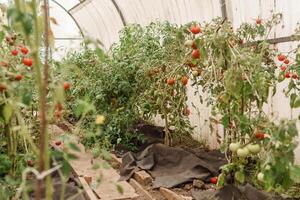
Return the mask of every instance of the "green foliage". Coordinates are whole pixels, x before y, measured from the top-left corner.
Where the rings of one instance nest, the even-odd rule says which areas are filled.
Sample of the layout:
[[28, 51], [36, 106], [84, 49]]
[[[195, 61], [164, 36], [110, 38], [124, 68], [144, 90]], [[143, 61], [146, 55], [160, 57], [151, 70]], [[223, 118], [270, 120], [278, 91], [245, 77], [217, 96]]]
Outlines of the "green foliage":
[[[184, 45], [180, 36], [183, 33], [181, 29], [168, 23], [153, 23], [145, 28], [137, 25], [126, 26], [121, 32], [120, 42], [114, 45], [109, 51], [107, 56], [98, 57], [96, 52], [87, 49], [79, 53], [75, 53], [66, 57], [62, 65], [65, 70], [63, 74], [67, 80], [72, 80], [73, 87], [72, 92], [73, 98], [86, 96], [92, 101], [95, 106], [97, 113], [102, 114], [106, 116], [106, 122], [101, 132], [94, 137], [88, 136], [93, 142], [107, 139], [114, 144], [122, 143], [128, 146], [135, 147], [134, 141], [142, 139], [136, 131], [134, 126], [140, 119], [144, 119], [148, 120], [157, 114], [162, 114], [164, 118], [168, 118], [169, 126], [176, 126], [178, 135], [189, 132], [190, 128], [187, 118], [183, 118], [183, 111], [186, 106], [186, 94], [185, 87], [178, 83], [173, 87], [168, 86], [166, 83], [168, 76], [175, 76], [179, 79], [186, 74], [186, 70], [182, 66], [185, 61]], [[174, 91], [178, 94], [176, 97], [172, 98]], [[74, 109], [74, 102], [70, 100], [70, 104]], [[167, 104], [169, 108], [165, 110]]]
[[279, 125], [275, 125], [273, 124], [267, 128], [267, 132], [271, 136], [264, 142], [266, 146], [265, 160], [262, 165], [262, 171], [264, 174], [264, 186], [267, 191], [274, 189], [279, 192], [288, 189], [294, 182], [296, 183], [300, 181], [299, 177], [300, 173], [299, 167], [294, 165], [294, 150], [297, 146], [296, 139], [298, 135], [298, 131], [296, 127], [296, 121], [281, 121]]

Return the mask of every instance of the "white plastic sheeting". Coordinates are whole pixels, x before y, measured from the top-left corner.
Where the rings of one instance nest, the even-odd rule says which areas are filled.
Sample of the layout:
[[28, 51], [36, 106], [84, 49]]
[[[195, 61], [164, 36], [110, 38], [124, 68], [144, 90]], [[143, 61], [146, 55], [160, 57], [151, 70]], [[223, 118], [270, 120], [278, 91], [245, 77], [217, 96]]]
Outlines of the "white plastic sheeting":
[[[118, 41], [118, 32], [123, 28], [124, 24], [135, 23], [146, 25], [155, 20], [163, 21], [167, 21], [178, 24], [183, 24], [192, 21], [196, 21], [200, 22], [209, 21], [214, 18], [222, 16], [220, 0], [116, 0], [115, 2], [124, 18], [123, 23], [120, 14], [111, 0], [87, 0], [83, 3], [70, 11], [71, 13], [78, 22], [86, 36], [100, 40], [103, 44], [106, 51], [113, 43]], [[259, 17], [263, 20], [270, 18], [273, 13], [283, 13], [283, 20], [268, 37], [273, 38], [287, 36], [291, 35], [298, 24], [300, 17], [298, 13], [300, 10], [300, 0], [253, 0], [249, 1], [241, 0], [225, 0], [227, 9], [228, 17], [233, 23], [234, 28], [238, 27], [244, 22], [254, 23], [256, 18]], [[194, 96], [194, 89], [190, 87], [189, 92], [189, 102], [191, 109], [193, 103], [198, 109], [192, 109], [192, 114], [190, 117], [191, 123], [196, 126], [195, 131], [195, 138], [207, 141], [211, 148], [217, 148], [216, 133], [209, 130], [210, 123], [209, 119], [210, 113], [210, 108], [200, 104], [199, 97]], [[265, 111], [274, 118], [294, 118], [298, 116], [300, 110], [291, 110], [289, 106], [289, 99], [285, 97], [282, 91], [287, 85], [287, 80], [278, 86], [276, 95], [269, 100], [269, 104], [265, 106]], [[288, 52], [297, 46], [298, 42], [290, 42], [276, 45], [281, 52]], [[222, 126], [214, 126], [216, 131], [222, 135]], [[300, 163], [300, 146], [298, 147], [296, 160]], [[157, 117], [156, 122], [160, 125], [162, 122]]]
[[[103, 44], [105, 49], [108, 49], [112, 44], [118, 40], [118, 33], [124, 26], [124, 24], [136, 23], [143, 25], [146, 25], [155, 20], [163, 21], [167, 21], [178, 24], [184, 24], [191, 21], [209, 21], [217, 16], [221, 16], [221, 12], [219, 0], [117, 0], [115, 1], [121, 13], [119, 13], [112, 1], [113, 0], [86, 0], [83, 4], [70, 11], [82, 28], [87, 36], [95, 39], [99, 39]], [[124, 23], [122, 21], [120, 14], [124, 17]]]

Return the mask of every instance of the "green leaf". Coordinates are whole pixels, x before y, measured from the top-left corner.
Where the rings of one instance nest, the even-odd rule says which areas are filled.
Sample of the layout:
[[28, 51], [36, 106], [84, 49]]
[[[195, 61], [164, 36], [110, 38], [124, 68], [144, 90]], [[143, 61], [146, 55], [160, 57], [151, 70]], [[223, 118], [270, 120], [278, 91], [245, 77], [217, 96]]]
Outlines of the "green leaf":
[[296, 183], [300, 183], [300, 166], [292, 166], [290, 172], [290, 176], [292, 180]]
[[75, 151], [80, 152], [80, 150], [78, 146], [74, 143], [70, 143], [68, 144], [71, 149]]
[[102, 157], [106, 160], [110, 160], [111, 158], [110, 154], [109, 153], [109, 152], [104, 149], [102, 149], [101, 152]]
[[5, 33], [2, 31], [0, 31], [0, 42], [2, 42], [5, 36]]
[[245, 182], [245, 176], [243, 172], [244, 171], [238, 171], [234, 174], [236, 175], [234, 176], [236, 181], [242, 184]]
[[226, 175], [225, 173], [221, 173], [218, 177], [217, 187], [218, 186], [219, 187], [223, 187], [225, 185], [225, 181]]
[[297, 96], [294, 92], [292, 95], [291, 93], [290, 100], [290, 106], [293, 107], [294, 105], [295, 100]]
[[32, 93], [28, 92], [24, 94], [23, 94], [22, 98], [22, 102], [26, 105], [30, 105], [30, 103], [32, 99]]
[[228, 128], [229, 124], [229, 116], [228, 115], [224, 115], [222, 118], [222, 122], [225, 129]]
[[7, 103], [3, 105], [2, 105], [0, 109], [1, 111], [1, 116], [6, 124], [9, 123], [10, 120], [12, 116], [13, 112], [13, 106], [12, 108], [11, 104]]
[[117, 183], [116, 188], [117, 186], [117, 191], [121, 194], [125, 193], [124, 192], [124, 189], [119, 185]]
[[[292, 107], [294, 108], [296, 108], [300, 107], [300, 95], [296, 97], [294, 101]], [[291, 95], [291, 99], [292, 101], [292, 97]]]

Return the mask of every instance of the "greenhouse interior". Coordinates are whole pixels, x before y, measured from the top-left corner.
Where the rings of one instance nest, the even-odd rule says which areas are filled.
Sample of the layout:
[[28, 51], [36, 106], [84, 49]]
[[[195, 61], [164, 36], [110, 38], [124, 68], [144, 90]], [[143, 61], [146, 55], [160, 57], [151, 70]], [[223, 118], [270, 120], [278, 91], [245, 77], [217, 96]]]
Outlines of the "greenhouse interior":
[[90, 0], [0, 0], [0, 200], [128, 200], [289, 200], [300, 199], [300, 80], [300, 0]]

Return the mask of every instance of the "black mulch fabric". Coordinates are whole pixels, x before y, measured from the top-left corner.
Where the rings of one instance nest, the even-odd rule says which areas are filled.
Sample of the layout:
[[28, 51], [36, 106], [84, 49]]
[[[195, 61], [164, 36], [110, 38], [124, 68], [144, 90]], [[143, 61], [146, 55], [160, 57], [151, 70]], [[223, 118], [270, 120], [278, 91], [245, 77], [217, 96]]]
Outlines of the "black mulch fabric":
[[164, 187], [169, 188], [177, 186], [185, 183], [190, 182], [194, 179], [201, 179], [207, 182], [211, 176], [217, 176], [219, 173], [219, 167], [226, 163], [223, 155], [216, 151], [205, 151], [203, 150], [196, 152], [196, 154], [186, 151], [181, 148], [171, 147], [161, 144], [152, 144], [141, 152], [137, 153], [129, 152], [123, 155], [121, 169], [120, 171], [122, 180], [128, 180], [136, 171], [145, 170], [149, 172], [154, 179], [153, 184], [153, 188]]

